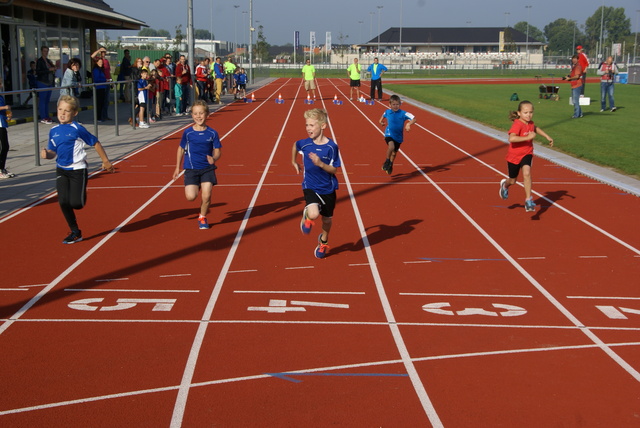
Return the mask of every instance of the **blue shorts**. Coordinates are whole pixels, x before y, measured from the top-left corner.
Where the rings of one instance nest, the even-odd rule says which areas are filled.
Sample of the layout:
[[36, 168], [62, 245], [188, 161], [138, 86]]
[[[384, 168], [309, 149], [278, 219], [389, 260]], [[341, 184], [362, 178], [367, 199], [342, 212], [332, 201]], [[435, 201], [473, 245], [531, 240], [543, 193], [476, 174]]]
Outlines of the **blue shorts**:
[[217, 178], [215, 173], [216, 165], [212, 165], [208, 167], [203, 169], [185, 169], [184, 178], [184, 186], [193, 185], [200, 187], [201, 183], [205, 182], [209, 182], [213, 185], [217, 185]]

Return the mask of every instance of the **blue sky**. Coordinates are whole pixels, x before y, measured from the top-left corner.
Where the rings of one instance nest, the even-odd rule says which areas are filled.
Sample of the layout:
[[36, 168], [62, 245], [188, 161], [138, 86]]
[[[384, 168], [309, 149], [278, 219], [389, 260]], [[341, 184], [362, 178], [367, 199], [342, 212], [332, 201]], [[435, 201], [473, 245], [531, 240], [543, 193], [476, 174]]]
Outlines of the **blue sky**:
[[[332, 33], [333, 42], [337, 43], [341, 33], [345, 43], [355, 44], [367, 41], [378, 34], [378, 21], [382, 32], [390, 27], [494, 27], [526, 21], [542, 30], [549, 23], [559, 18], [573, 19], [582, 25], [601, 5], [618, 8], [623, 7], [631, 21], [632, 31], [637, 31], [640, 6], [640, 0], [570, 0], [561, 2], [554, 0], [526, 0], [522, 1], [504, 0], [452, 0], [446, 1], [418, 0], [253, 0], [253, 14], [255, 26], [262, 25], [268, 43], [275, 45], [292, 43], [294, 30], [300, 31], [302, 44], [309, 44], [309, 31], [315, 31], [318, 44], [324, 43], [327, 30]], [[194, 0], [194, 27], [213, 31], [216, 39], [244, 43], [248, 42], [249, 10], [249, 0]], [[146, 22], [153, 29], [164, 29], [174, 35], [176, 26], [181, 24], [185, 35], [187, 20], [187, 0], [154, 0], [148, 4], [134, 0], [105, 0], [115, 11]], [[116, 39], [120, 35], [135, 35], [136, 32], [114, 32], [109, 32], [110, 39]]]

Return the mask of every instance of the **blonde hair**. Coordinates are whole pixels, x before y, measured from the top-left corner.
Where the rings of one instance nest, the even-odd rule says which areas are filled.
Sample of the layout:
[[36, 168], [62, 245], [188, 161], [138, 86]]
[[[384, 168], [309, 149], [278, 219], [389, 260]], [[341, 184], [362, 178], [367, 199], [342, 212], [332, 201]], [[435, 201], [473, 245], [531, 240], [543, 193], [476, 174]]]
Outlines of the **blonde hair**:
[[78, 112], [79, 110], [79, 103], [76, 97], [69, 95], [61, 95], [58, 100], [57, 104], [59, 107], [60, 103], [64, 102], [68, 104], [72, 107], [73, 111]]
[[313, 119], [317, 120], [320, 124], [324, 124], [328, 122], [327, 121], [328, 116], [325, 110], [317, 108], [316, 108], [305, 111], [304, 115], [305, 119]]
[[194, 107], [199, 106], [203, 107], [206, 115], [209, 115], [210, 111], [206, 101], [202, 100], [196, 100], [192, 105], [192, 112]]

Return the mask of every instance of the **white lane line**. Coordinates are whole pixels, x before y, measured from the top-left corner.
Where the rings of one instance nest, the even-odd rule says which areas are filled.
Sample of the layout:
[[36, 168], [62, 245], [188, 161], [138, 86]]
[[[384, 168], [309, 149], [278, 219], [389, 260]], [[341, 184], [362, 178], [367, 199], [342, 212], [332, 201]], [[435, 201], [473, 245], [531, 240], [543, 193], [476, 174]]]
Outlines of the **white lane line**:
[[590, 256], [584, 255], [586, 256], [578, 256], [578, 258], [583, 259], [597, 259], [608, 258], [608, 256], [604, 255], [598, 255]]
[[348, 309], [350, 305], [346, 304], [326, 303], [320, 302], [300, 301], [296, 301], [292, 300], [291, 302], [290, 300], [291, 305], [300, 306], [324, 307], [331, 308], [339, 308]]
[[568, 299], [583, 299], [604, 300], [640, 300], [640, 297], [628, 297], [616, 296], [567, 296]]
[[518, 260], [542, 260], [546, 259], [546, 257], [519, 257]]
[[348, 264], [349, 267], [368, 266], [370, 265], [370, 263], [351, 263], [353, 264]]
[[[268, 167], [273, 161], [295, 104], [292, 103], [281, 129], [280, 133], [274, 145], [265, 169], [255, 189], [251, 200], [223, 265], [204, 312], [193, 342], [182, 378], [175, 403], [170, 424], [171, 428], [177, 428], [181, 427], [193, 378], [199, 355], [209, 323], [212, 313], [220, 294], [231, 264], [235, 256], [238, 246], [243, 235], [256, 202], [268, 174]], [[267, 100], [275, 95], [273, 94], [241, 120], [232, 130], [241, 125], [262, 107], [267, 105]], [[297, 90], [300, 91], [300, 85]]]
[[405, 261], [402, 263], [407, 264], [417, 264], [432, 263], [432, 261], [430, 260], [422, 260], [418, 261]]
[[256, 272], [259, 270], [255, 269], [247, 269], [245, 270], [239, 270], [231, 271], [227, 272], [230, 274], [235, 273], [243, 273], [252, 272]]
[[111, 292], [134, 293], [199, 293], [201, 290], [174, 290], [152, 289], [106, 289], [102, 288], [88, 289], [76, 289], [68, 288], [63, 291], [72, 292]]
[[[398, 326], [381, 277], [377, 267], [364, 224], [346, 168], [341, 156], [342, 171], [345, 183], [348, 191], [349, 197], [356, 219], [364, 248], [380, 301], [393, 338], [405, 369], [410, 379], [415, 391], [430, 422], [435, 427], [444, 427], [429, 397], [410, 355]], [[379, 129], [352, 101], [349, 101], [371, 124], [374, 128]], [[331, 119], [329, 116], [328, 124], [335, 141], [339, 145], [334, 131], [332, 125]], [[336, 87], [336, 90], [342, 93], [342, 90]]]
[[28, 289], [24, 288], [0, 288], [0, 291], [28, 291]]
[[158, 277], [162, 278], [179, 277], [183, 277], [190, 276], [193, 274], [189, 273], [184, 273], [186, 274], [171, 274], [161, 275]]
[[333, 291], [312, 291], [290, 290], [234, 290], [233, 293], [242, 294], [307, 294], [330, 295], [362, 295], [367, 294], [364, 292], [355, 292]]
[[467, 294], [445, 293], [424, 293], [414, 292], [416, 293], [408, 292], [403, 292], [398, 295], [413, 296], [434, 296], [457, 297], [488, 297], [511, 298], [533, 298], [533, 295], [511, 295], [489, 294]]
[[314, 266], [301, 266], [297, 267], [286, 267], [285, 270], [290, 270], [307, 269], [312, 269], [316, 267]]

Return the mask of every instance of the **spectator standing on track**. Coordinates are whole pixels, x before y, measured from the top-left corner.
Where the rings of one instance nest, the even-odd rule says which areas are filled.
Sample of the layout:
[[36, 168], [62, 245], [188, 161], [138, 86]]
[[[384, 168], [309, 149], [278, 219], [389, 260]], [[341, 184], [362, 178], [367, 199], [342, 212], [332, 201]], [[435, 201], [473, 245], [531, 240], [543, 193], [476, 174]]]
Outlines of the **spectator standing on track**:
[[302, 71], [304, 87], [307, 92], [307, 98], [311, 100], [311, 95], [315, 101], [316, 95], [315, 89], [316, 89], [315, 81], [316, 71], [314, 66], [310, 64], [310, 59], [307, 59], [304, 66], [302, 67]]
[[[29, 86], [30, 89], [36, 89], [37, 87], [37, 81], [36, 62], [31, 60], [30, 65], [30, 69], [26, 73]], [[33, 92], [31, 92], [23, 103], [23, 106], [26, 106], [31, 99], [33, 95]]]
[[598, 69], [597, 74], [601, 76], [601, 112], [606, 111], [606, 98], [609, 97], [609, 104], [611, 112], [615, 112], [616, 110], [614, 96], [614, 84], [615, 76], [619, 71], [616, 64], [613, 61], [613, 57], [609, 55], [603, 63], [601, 63]]
[[581, 89], [583, 85], [581, 75], [582, 77], [582, 69], [579, 63], [579, 57], [577, 54], [572, 56], [572, 66], [570, 74], [562, 77], [562, 79], [570, 82], [572, 90], [572, 100], [574, 109], [574, 113], [572, 118], [582, 118], [583, 116], [580, 104]]
[[583, 46], [577, 46], [576, 48], [577, 54], [579, 58], [578, 61], [582, 69], [582, 73], [580, 77], [581, 77], [582, 84], [580, 88], [580, 95], [584, 95], [585, 88], [586, 84], [587, 69], [589, 65], [589, 61], [587, 56], [584, 52]]
[[138, 126], [144, 129], [150, 127], [145, 121], [145, 117], [147, 106], [149, 101], [149, 97], [148, 92], [152, 87], [152, 83], [148, 82], [149, 74], [147, 69], [143, 68], [141, 72], [141, 76], [137, 83], [137, 92], [138, 114]]
[[[189, 66], [184, 55], [180, 55], [178, 64], [176, 66], [176, 81], [181, 87], [181, 98], [180, 113], [178, 113], [178, 109], [176, 106], [176, 115], [182, 115], [186, 113], [188, 108], [189, 102], [190, 88], [192, 88], [192, 84], [191, 71]], [[176, 94], [176, 104], [178, 99]]]
[[216, 57], [213, 67], [213, 76], [215, 80], [215, 101], [217, 104], [221, 104], [221, 99], [223, 82], [225, 77], [223, 64], [221, 62], [221, 57]]
[[235, 74], [236, 84], [237, 89], [235, 97], [238, 99], [242, 99], [246, 98], [246, 91], [247, 75], [244, 68], [239, 68]]
[[[54, 85], [56, 68], [52, 61], [48, 59], [49, 48], [46, 46], [41, 46], [41, 57], [36, 61], [37, 87], [39, 89], [52, 88]], [[49, 105], [52, 93], [52, 90], [46, 90], [38, 93], [38, 105], [40, 122], [46, 124], [54, 124], [50, 117], [49, 109]]]
[[[360, 88], [361, 82], [361, 67], [358, 62], [358, 58], [354, 58], [352, 63], [347, 69], [347, 75], [350, 80], [350, 99], [356, 101], [359, 97]], [[353, 93], [355, 89], [356, 96], [357, 97], [353, 98]]]
[[115, 171], [103, 147], [96, 137], [75, 121], [79, 108], [78, 100], [74, 97], [65, 95], [58, 100], [57, 115], [60, 124], [55, 126], [50, 130], [48, 146], [42, 149], [40, 155], [44, 159], [52, 159], [57, 157], [56, 178], [56, 186], [60, 207], [71, 232], [62, 242], [67, 245], [82, 241], [82, 234], [79, 228], [74, 210], [82, 209], [86, 203], [88, 171], [87, 155], [83, 145], [93, 146], [102, 160], [102, 169], [111, 172]]
[[[10, 147], [8, 137], [8, 122], [11, 118], [11, 108], [5, 102], [4, 96], [0, 95], [0, 179], [12, 178], [16, 176], [6, 170], [6, 161]], [[3, 88], [3, 84], [0, 78], [0, 92]]]
[[[103, 122], [106, 120], [111, 120], [108, 116], [108, 104], [109, 106], [108, 95], [109, 87], [106, 85], [96, 85], [96, 100], [97, 118], [98, 122]], [[107, 80], [103, 66], [103, 58], [98, 58], [95, 62], [92, 71], [93, 84], [107, 83]]]
[[383, 74], [388, 71], [387, 67], [382, 64], [379, 64], [379, 60], [376, 56], [373, 60], [373, 64], [370, 65], [367, 70], [371, 76], [371, 83], [370, 96], [371, 100], [375, 100], [375, 93], [377, 88], [378, 96], [378, 100], [382, 100], [383, 96], [382, 85], [381, 79]]
[[205, 100], [197, 100], [190, 111], [195, 123], [183, 132], [180, 144], [178, 148], [176, 166], [173, 176], [174, 181], [178, 178], [182, 167], [185, 171], [184, 176], [185, 196], [188, 201], [194, 201], [200, 191], [202, 201], [198, 221], [199, 229], [209, 229], [209, 225], [206, 217], [210, 208], [212, 189], [217, 183], [215, 171], [217, 167], [215, 163], [220, 158], [222, 146], [217, 131], [207, 126], [205, 122], [209, 114], [209, 109]]
[[205, 59], [202, 59], [196, 68], [196, 78], [197, 86], [199, 94], [197, 99], [207, 101], [207, 92], [206, 92], [208, 77], [208, 67], [205, 63]]
[[229, 57], [224, 64], [225, 82], [226, 80], [227, 93], [234, 94], [235, 96], [235, 82], [234, 75], [237, 67]]
[[70, 86], [74, 86], [78, 84], [77, 76], [79, 75], [79, 71], [81, 67], [81, 62], [78, 58], [73, 58], [69, 60], [69, 61], [61, 82], [60, 96], [65, 95], [73, 95], [73, 90], [76, 88], [64, 88]]
[[403, 141], [403, 130], [409, 132], [411, 127], [416, 121], [416, 117], [412, 114], [400, 109], [402, 103], [400, 97], [396, 95], [392, 95], [389, 100], [390, 109], [387, 109], [380, 118], [379, 122], [382, 126], [386, 126], [384, 135], [387, 146], [386, 155], [386, 159], [381, 169], [391, 176], [393, 169], [393, 163]]
[[511, 111], [509, 117], [513, 124], [508, 132], [509, 138], [509, 146], [506, 158], [508, 165], [508, 179], [501, 179], [499, 193], [500, 197], [504, 200], [508, 199], [509, 193], [508, 188], [516, 183], [520, 170], [522, 170], [525, 195], [525, 210], [528, 212], [534, 212], [536, 206], [531, 195], [532, 183], [531, 169], [533, 154], [533, 140], [538, 134], [544, 137], [548, 140], [550, 147], [553, 147], [553, 139], [540, 128], [534, 124], [533, 119], [534, 108], [531, 102], [526, 100], [519, 103], [517, 111]]
[[[121, 61], [120, 66], [120, 74], [118, 77], [119, 81], [131, 79], [131, 72], [132, 68], [130, 52], [129, 49], [124, 49], [124, 56]], [[125, 88], [128, 87], [128, 84], [119, 84], [119, 98], [122, 102], [126, 102], [130, 97], [130, 89], [125, 92]]]
[[318, 243], [314, 251], [315, 257], [320, 259], [325, 258], [329, 250], [328, 243], [336, 201], [336, 191], [338, 187], [338, 181], [336, 175], [337, 169], [341, 166], [338, 145], [323, 134], [327, 124], [327, 112], [321, 109], [312, 109], [305, 112], [305, 125], [308, 138], [300, 140], [293, 144], [292, 153], [292, 164], [298, 174], [302, 171], [297, 161], [298, 152], [302, 155], [304, 169], [302, 187], [305, 200], [305, 206], [300, 226], [302, 234], [310, 234], [315, 219], [322, 215], [322, 231], [318, 237]]

